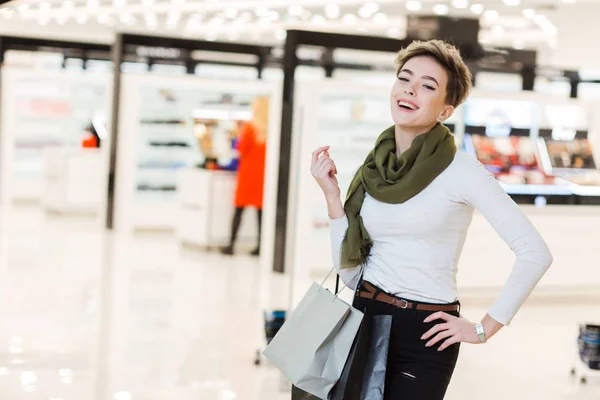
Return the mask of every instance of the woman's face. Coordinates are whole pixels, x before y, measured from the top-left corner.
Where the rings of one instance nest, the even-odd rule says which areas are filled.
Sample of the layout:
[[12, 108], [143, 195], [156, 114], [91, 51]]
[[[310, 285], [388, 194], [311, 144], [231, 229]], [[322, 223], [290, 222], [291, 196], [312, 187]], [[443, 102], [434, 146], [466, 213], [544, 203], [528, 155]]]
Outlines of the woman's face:
[[394, 123], [401, 128], [409, 130], [428, 130], [439, 121], [438, 117], [443, 122], [451, 116], [454, 110], [453, 106], [446, 104], [446, 91], [448, 80], [448, 75], [446, 71], [434, 58], [427, 56], [416, 56], [407, 61], [401, 69], [391, 91], [391, 112]]

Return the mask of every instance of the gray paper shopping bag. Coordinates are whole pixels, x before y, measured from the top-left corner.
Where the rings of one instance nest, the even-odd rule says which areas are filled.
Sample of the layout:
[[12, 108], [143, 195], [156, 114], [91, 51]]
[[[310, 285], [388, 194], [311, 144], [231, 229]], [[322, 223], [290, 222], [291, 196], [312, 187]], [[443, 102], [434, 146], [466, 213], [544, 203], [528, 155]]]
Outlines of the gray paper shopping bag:
[[280, 369], [293, 385], [321, 399], [327, 399], [328, 393], [339, 379], [362, 319], [362, 313], [335, 296], [329, 291], [316, 283], [313, 284], [290, 317], [284, 324], [264, 352], [265, 357]]

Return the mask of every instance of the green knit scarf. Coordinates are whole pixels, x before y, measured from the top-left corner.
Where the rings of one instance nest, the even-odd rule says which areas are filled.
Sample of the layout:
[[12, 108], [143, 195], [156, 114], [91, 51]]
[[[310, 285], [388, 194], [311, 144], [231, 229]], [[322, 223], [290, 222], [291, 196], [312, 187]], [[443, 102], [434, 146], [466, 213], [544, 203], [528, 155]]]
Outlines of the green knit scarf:
[[365, 193], [382, 202], [393, 204], [404, 203], [421, 192], [442, 172], [450, 165], [454, 158], [456, 151], [456, 147], [453, 135], [444, 125], [438, 123], [428, 133], [420, 135], [414, 139], [409, 149], [403, 152], [399, 159], [396, 154], [395, 126], [388, 128], [381, 134], [363, 164], [358, 170], [350, 185], [344, 207], [348, 219], [349, 225], [341, 247], [341, 268], [353, 268], [365, 262], [372, 246], [372, 242], [360, 215], [360, 211], [365, 198]]

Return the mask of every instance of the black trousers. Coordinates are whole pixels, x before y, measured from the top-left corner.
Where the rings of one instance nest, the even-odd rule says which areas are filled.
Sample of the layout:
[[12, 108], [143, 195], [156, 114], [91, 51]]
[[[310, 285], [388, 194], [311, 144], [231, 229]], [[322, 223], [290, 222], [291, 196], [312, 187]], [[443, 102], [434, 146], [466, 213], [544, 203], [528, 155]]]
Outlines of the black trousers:
[[[359, 297], [357, 289], [357, 294], [354, 299], [354, 306], [368, 315], [393, 315], [393, 319], [388, 358], [384, 400], [443, 400], [457, 362], [460, 344], [455, 344], [440, 352], [437, 350], [444, 340], [429, 348], [425, 347], [426, 341], [421, 340], [421, 336], [438, 323], [445, 322], [440, 320], [429, 323], [422, 322], [434, 311], [424, 311], [413, 309], [403, 309], [381, 302], [370, 299]], [[449, 312], [448, 314], [458, 316], [460, 312]]]
[[[243, 207], [236, 207], [233, 219], [230, 240], [230, 245], [232, 248], [235, 244], [241, 223], [243, 213], [246, 209]], [[257, 209], [258, 225], [258, 247], [260, 247], [262, 228], [262, 209]]]

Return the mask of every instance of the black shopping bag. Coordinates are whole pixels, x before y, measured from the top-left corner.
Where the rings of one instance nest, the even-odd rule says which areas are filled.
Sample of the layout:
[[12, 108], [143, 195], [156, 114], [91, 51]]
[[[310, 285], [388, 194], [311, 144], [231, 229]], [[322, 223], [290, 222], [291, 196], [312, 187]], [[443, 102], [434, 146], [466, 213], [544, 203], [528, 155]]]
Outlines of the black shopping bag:
[[329, 400], [383, 400], [385, 385], [386, 369], [392, 322], [392, 315], [381, 315], [371, 316], [366, 312], [360, 328], [339, 381], [331, 392]]
[[315, 396], [300, 389], [295, 386], [292, 385], [291, 400], [317, 400], [319, 399]]

